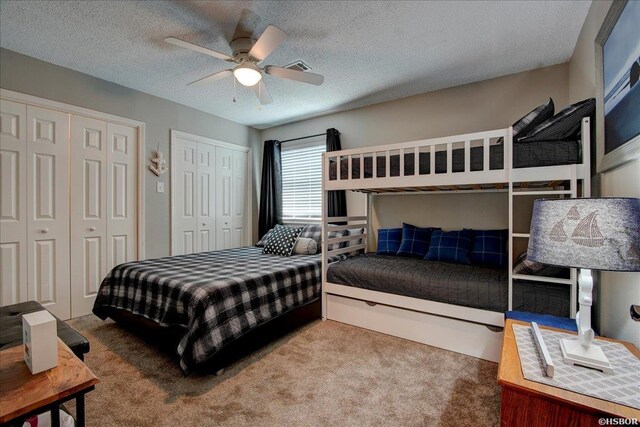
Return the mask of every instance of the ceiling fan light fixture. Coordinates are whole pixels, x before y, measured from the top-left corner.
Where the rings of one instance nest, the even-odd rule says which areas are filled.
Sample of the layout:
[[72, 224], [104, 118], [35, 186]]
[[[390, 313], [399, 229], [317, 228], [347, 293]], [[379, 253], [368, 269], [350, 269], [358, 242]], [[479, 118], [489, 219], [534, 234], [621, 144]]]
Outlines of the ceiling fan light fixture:
[[253, 64], [247, 63], [243, 63], [245, 64], [238, 65], [233, 71], [234, 76], [238, 81], [242, 85], [250, 87], [255, 85], [262, 79], [262, 75], [259, 69]]

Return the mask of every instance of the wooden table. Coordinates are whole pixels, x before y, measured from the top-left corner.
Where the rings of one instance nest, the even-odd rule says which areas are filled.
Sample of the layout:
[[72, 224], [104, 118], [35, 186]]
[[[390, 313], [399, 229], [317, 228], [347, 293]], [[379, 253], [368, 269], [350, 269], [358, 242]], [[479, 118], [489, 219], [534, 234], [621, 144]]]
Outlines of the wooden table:
[[98, 382], [97, 378], [81, 360], [58, 338], [58, 366], [47, 371], [32, 375], [23, 358], [23, 346], [21, 345], [0, 351], [0, 424], [22, 426], [22, 422], [27, 418], [40, 413], [51, 411], [53, 427], [59, 426], [59, 406], [66, 401], [76, 398], [76, 420], [79, 427], [84, 427], [84, 395], [93, 389]]
[[[516, 324], [528, 326], [530, 323], [508, 319], [504, 331], [502, 350], [498, 374], [498, 382], [502, 388], [501, 413], [501, 426], [524, 426], [531, 427], [542, 426], [546, 427], [561, 426], [600, 426], [599, 419], [604, 418], [608, 419], [617, 418], [637, 419], [640, 424], [640, 411], [630, 407], [603, 400], [525, 379], [523, 375], [512, 325]], [[640, 353], [636, 347], [629, 343], [610, 339], [605, 339], [623, 344], [640, 359]], [[548, 327], [541, 328], [568, 333], [567, 331]]]

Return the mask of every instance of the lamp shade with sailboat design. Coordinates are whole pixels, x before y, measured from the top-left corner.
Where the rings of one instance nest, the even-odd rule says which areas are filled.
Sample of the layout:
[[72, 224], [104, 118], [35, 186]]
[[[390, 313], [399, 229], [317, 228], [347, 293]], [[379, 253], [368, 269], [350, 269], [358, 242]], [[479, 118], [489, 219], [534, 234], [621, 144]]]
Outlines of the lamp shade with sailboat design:
[[560, 342], [564, 363], [584, 366], [612, 374], [613, 368], [599, 345], [592, 345], [595, 333], [591, 328], [591, 314], [593, 281], [590, 270], [625, 271], [640, 271], [640, 198], [582, 198], [580, 199], [541, 199], [534, 202], [527, 257], [531, 261], [560, 266], [580, 268], [578, 300], [580, 307], [576, 320], [578, 328], [578, 339], [565, 338]]
[[534, 204], [527, 258], [540, 263], [596, 270], [619, 271], [640, 271], [640, 199], [632, 198], [584, 198], [582, 199], [570, 199], [536, 200]]

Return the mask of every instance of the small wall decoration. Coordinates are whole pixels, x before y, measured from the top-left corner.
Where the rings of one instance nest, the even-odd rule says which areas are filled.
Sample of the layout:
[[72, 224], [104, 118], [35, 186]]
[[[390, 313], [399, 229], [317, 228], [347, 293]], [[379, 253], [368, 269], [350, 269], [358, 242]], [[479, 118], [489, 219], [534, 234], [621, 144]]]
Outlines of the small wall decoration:
[[640, 152], [640, 39], [637, 35], [637, 24], [640, 17], [640, 2], [633, 1], [614, 2], [596, 40], [599, 93], [599, 115], [597, 125], [602, 148], [599, 147], [600, 172], [619, 165], [636, 157]]
[[165, 164], [166, 164], [166, 160], [163, 159], [163, 154], [160, 150], [160, 145], [158, 141], [158, 147], [155, 153], [155, 157], [151, 158], [151, 162], [154, 163], [150, 165], [149, 168], [156, 176], [160, 176], [168, 171], [168, 169]]

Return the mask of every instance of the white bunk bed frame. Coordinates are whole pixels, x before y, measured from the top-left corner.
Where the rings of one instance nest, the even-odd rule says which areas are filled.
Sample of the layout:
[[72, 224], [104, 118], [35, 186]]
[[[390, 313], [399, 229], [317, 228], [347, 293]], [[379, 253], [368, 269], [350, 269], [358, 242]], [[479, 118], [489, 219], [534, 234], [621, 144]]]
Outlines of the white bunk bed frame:
[[[583, 118], [581, 125], [581, 142], [582, 158], [579, 164], [523, 168], [512, 168], [512, 128], [394, 144], [329, 152], [323, 155], [322, 282], [322, 320], [334, 320], [408, 339], [495, 362], [499, 360], [504, 320], [504, 313], [426, 300], [331, 283], [326, 280], [329, 257], [358, 250], [369, 251], [368, 236], [372, 231], [370, 218], [373, 196], [377, 194], [425, 194], [461, 192], [503, 191], [509, 193], [508, 286], [508, 309], [512, 309], [513, 280], [518, 279], [565, 284], [571, 287], [571, 318], [576, 315], [577, 279], [576, 269], [572, 269], [568, 279], [513, 274], [513, 239], [529, 238], [528, 233], [515, 233], [513, 213], [514, 197], [523, 196], [560, 197], [588, 197], [590, 193], [590, 118]], [[366, 216], [328, 217], [326, 207], [327, 191], [346, 190], [365, 192], [367, 196]], [[490, 170], [490, 146], [499, 138], [504, 138], [503, 169]], [[472, 171], [470, 163], [471, 147], [483, 146], [483, 170]], [[464, 147], [464, 172], [453, 172], [452, 151]], [[364, 227], [365, 235], [329, 238], [329, 232]], [[436, 173], [435, 152], [446, 151], [447, 168], [445, 173]], [[420, 174], [419, 153], [431, 153], [429, 174]], [[414, 175], [405, 176], [404, 154], [414, 153]], [[329, 244], [355, 241], [361, 239], [361, 243], [355, 246], [329, 250]], [[390, 157], [399, 154], [399, 173], [391, 176]], [[385, 176], [377, 176], [377, 160], [379, 156], [385, 157]], [[364, 160], [372, 156], [372, 177], [365, 178]], [[352, 159], [360, 159], [360, 177], [352, 177]], [[347, 176], [342, 177], [341, 162], [347, 159]], [[335, 180], [330, 177], [330, 161], [335, 161]]]

